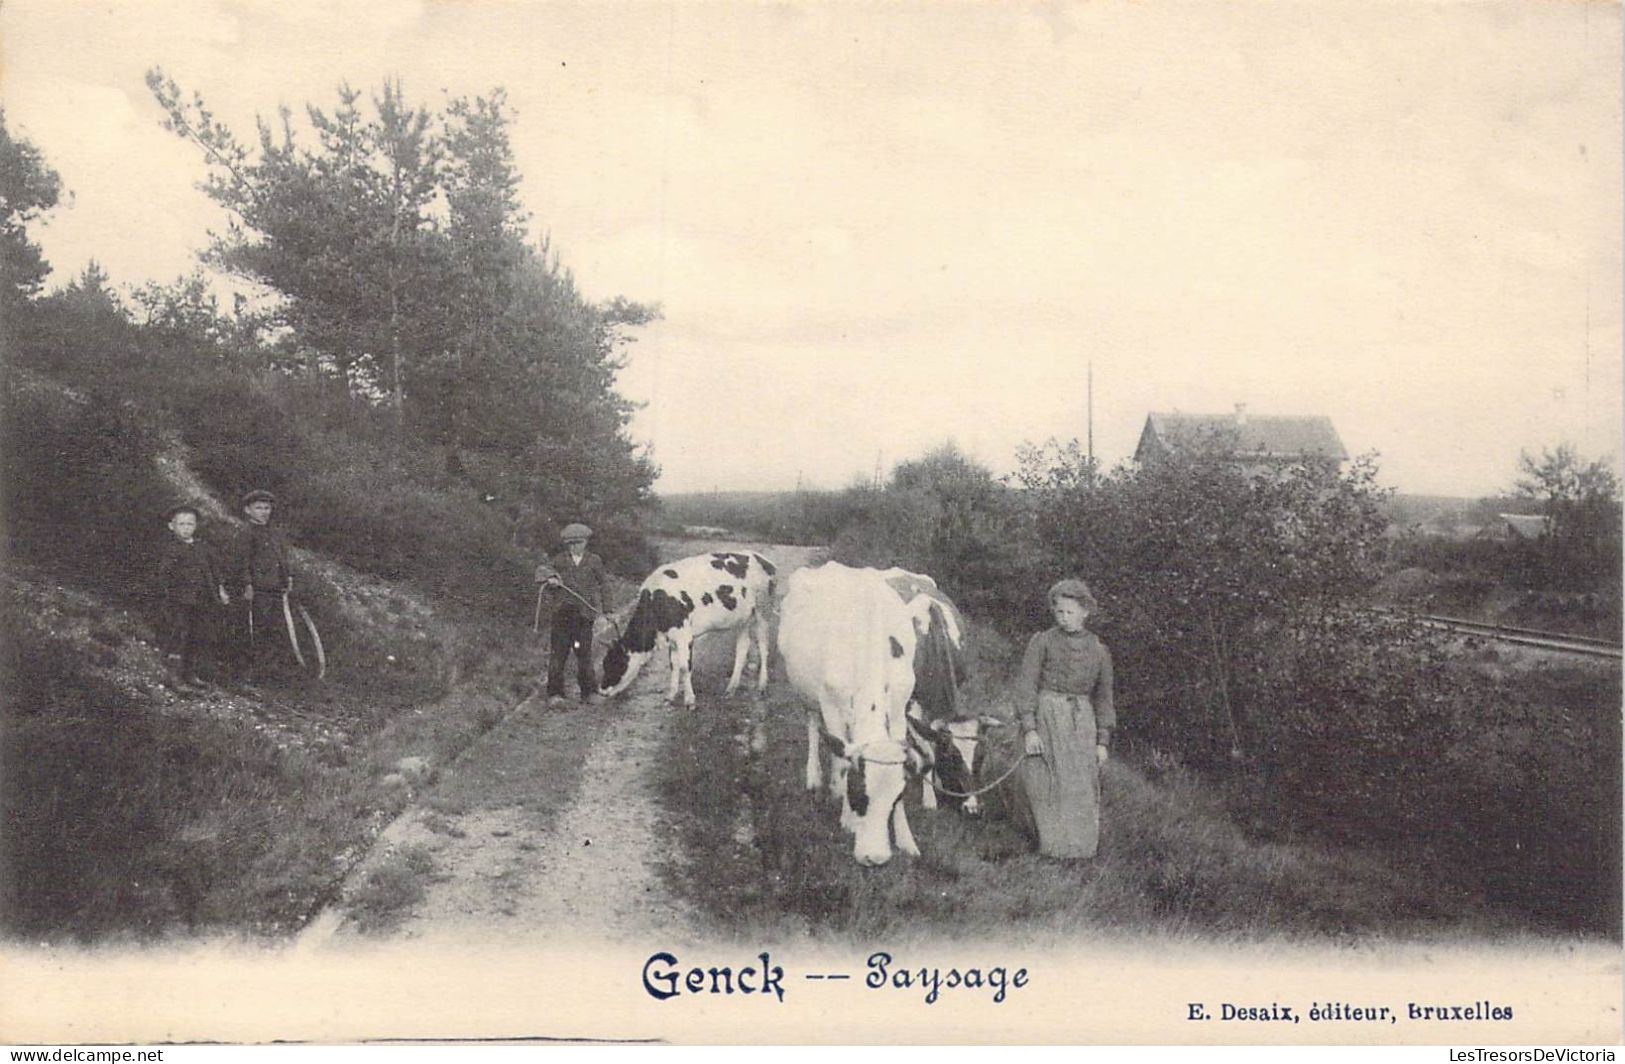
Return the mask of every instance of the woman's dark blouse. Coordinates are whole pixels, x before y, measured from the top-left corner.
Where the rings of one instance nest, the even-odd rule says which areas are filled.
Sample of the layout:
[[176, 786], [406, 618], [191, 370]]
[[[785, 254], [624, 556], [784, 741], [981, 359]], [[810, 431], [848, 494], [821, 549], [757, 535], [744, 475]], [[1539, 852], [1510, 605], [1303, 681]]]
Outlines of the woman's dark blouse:
[[1109, 651], [1096, 635], [1086, 630], [1074, 635], [1054, 627], [1033, 636], [1029, 643], [1016, 679], [1016, 708], [1025, 730], [1035, 729], [1038, 692], [1045, 691], [1088, 697], [1093, 707], [1099, 745], [1108, 745], [1115, 725], [1112, 667]]

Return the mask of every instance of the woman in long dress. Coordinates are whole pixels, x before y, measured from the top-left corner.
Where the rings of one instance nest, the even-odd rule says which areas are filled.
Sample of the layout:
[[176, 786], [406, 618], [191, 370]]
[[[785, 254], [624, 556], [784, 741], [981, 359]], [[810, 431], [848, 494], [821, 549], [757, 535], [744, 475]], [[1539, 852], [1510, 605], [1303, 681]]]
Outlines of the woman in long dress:
[[1102, 641], [1085, 627], [1088, 616], [1098, 608], [1093, 595], [1081, 580], [1067, 579], [1052, 586], [1048, 598], [1055, 625], [1030, 639], [1016, 682], [1016, 706], [1022, 725], [1026, 758], [1017, 774], [1042, 855], [1060, 859], [1089, 859], [1097, 853], [1100, 831], [1100, 768], [1106, 761], [1116, 717], [1113, 700], [1111, 656]]

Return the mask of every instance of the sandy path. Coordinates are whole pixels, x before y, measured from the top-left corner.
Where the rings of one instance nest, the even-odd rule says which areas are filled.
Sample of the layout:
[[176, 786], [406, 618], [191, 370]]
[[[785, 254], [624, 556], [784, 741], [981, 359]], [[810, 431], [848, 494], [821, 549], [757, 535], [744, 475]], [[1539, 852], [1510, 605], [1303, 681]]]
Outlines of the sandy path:
[[629, 939], [655, 931], [690, 938], [695, 922], [691, 908], [665, 891], [658, 868], [677, 858], [663, 829], [650, 771], [674, 711], [655, 691], [645, 689], [633, 695], [630, 715], [618, 722], [590, 752], [577, 797], [537, 848], [536, 874], [517, 895], [516, 917], [528, 926], [569, 927], [590, 937]]
[[[657, 932], [664, 941], [697, 939], [700, 933], [696, 912], [666, 889], [660, 869], [683, 858], [664, 824], [653, 769], [675, 714], [694, 711], [664, 704], [667, 668], [657, 655], [629, 695], [610, 705], [558, 713], [535, 699], [519, 707], [443, 773], [441, 781], [381, 833], [371, 852], [346, 881], [343, 901], [318, 917], [300, 938], [298, 948], [308, 950], [364, 936], [411, 938], [456, 934], [483, 937], [567, 937], [604, 942], [644, 939]], [[561, 809], [531, 799], [547, 787], [541, 759], [551, 738], [600, 716], [611, 718], [585, 754], [575, 793]], [[712, 688], [731, 663], [732, 636], [714, 634], [696, 644], [696, 668]], [[769, 556], [786, 572], [805, 563], [814, 552], [802, 547], [751, 547]], [[734, 543], [662, 544], [665, 559], [712, 549], [742, 549]], [[405, 880], [422, 893], [391, 903], [377, 884]], [[716, 711], [703, 693], [698, 712]]]

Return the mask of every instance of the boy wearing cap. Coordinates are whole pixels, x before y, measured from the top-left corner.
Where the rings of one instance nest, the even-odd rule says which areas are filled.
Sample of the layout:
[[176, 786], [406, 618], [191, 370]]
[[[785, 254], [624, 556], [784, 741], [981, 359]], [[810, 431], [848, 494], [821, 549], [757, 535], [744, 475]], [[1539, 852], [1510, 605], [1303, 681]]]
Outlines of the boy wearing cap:
[[269, 491], [253, 490], [243, 496], [242, 505], [247, 524], [237, 538], [231, 571], [247, 607], [247, 630], [243, 636], [249, 640], [248, 654], [250, 669], [259, 678], [292, 651], [275, 649], [287, 646], [282, 600], [290, 591], [293, 584], [286, 533], [270, 523], [276, 497]]
[[607, 574], [600, 556], [585, 549], [592, 530], [583, 524], [573, 523], [566, 526], [560, 535], [565, 547], [537, 569], [537, 581], [552, 592], [553, 600], [549, 638], [550, 648], [546, 688], [550, 706], [564, 707], [564, 673], [567, 659], [571, 652], [575, 652], [580, 695], [585, 702], [592, 703], [598, 700], [592, 661], [593, 622], [605, 609], [608, 587]]
[[216, 598], [223, 605], [229, 603], [229, 597], [214, 557], [208, 546], [196, 538], [199, 522], [199, 510], [192, 505], [184, 504], [168, 510], [166, 517], [171, 536], [166, 542], [159, 561], [157, 584], [161, 603], [160, 642], [177, 686], [201, 686], [205, 681], [197, 673], [198, 660], [209, 639], [211, 628], [210, 610]]

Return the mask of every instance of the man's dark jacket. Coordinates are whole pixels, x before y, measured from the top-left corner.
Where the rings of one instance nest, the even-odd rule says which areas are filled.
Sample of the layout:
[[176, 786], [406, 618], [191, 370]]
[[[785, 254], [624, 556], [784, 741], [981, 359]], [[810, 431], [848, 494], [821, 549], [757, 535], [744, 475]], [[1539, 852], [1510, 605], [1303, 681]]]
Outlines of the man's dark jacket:
[[291, 583], [288, 540], [280, 527], [271, 524], [259, 525], [249, 522], [237, 537], [232, 561], [233, 593], [240, 593], [243, 587], [251, 586], [257, 591], [286, 591]]

